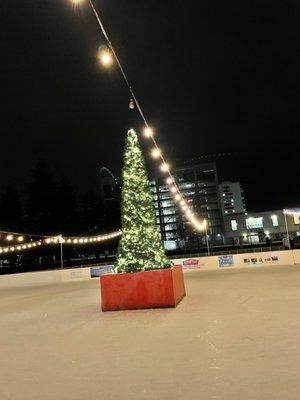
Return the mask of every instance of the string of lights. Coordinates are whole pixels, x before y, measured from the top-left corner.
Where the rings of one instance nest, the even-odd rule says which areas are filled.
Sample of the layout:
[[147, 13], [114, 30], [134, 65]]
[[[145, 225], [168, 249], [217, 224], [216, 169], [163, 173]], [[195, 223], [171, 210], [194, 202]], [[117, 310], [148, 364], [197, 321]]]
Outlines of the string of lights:
[[[144, 136], [152, 142], [153, 147], [151, 151], [151, 154], [153, 158], [161, 161], [160, 169], [166, 176], [165, 182], [171, 193], [175, 202], [179, 207], [186, 218], [196, 230], [205, 230], [208, 222], [205, 220], [199, 221], [194, 214], [193, 209], [188, 204], [173, 175], [169, 164], [165, 158], [162, 151], [158, 145], [153, 128], [148, 124], [139, 102], [129, 81], [107, 33], [92, 0], [87, 0], [91, 7], [101, 31], [108, 45], [108, 49], [101, 49], [99, 53], [99, 58], [102, 64], [106, 67], [111, 66], [114, 58], [120, 70], [130, 94], [130, 108], [134, 108], [135, 105], [145, 125], [144, 132], [143, 130]], [[78, 5], [86, 0], [71, 0], [74, 5]]]
[[93, 244], [107, 241], [112, 240], [122, 235], [122, 231], [118, 230], [110, 233], [94, 236], [75, 237], [71, 236], [65, 237], [61, 235], [48, 237], [40, 235], [33, 235], [36, 236], [41, 236], [43, 239], [36, 241], [15, 245], [0, 247], [0, 254], [7, 253], [18, 253], [25, 250], [32, 250], [40, 246], [55, 244], [74, 245], [78, 245]]

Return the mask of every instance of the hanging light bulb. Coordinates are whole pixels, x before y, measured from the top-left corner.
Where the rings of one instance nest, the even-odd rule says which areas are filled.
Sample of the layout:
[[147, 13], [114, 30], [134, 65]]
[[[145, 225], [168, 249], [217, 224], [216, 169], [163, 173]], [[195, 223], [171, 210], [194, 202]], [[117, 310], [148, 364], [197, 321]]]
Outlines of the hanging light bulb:
[[151, 153], [152, 157], [155, 158], [159, 158], [161, 156], [161, 152], [159, 148], [154, 148]]
[[170, 177], [169, 176], [166, 180], [167, 185], [169, 185], [173, 183], [173, 179]]
[[174, 200], [178, 202], [179, 200], [180, 202], [181, 197], [179, 193], [177, 193], [174, 198], [176, 199]]
[[136, 108], [135, 107], [134, 104], [134, 101], [131, 97], [129, 103], [129, 108], [132, 109]]
[[98, 57], [100, 61], [103, 66], [108, 68], [109, 67], [113, 64], [113, 58], [110, 50], [106, 47], [101, 47], [98, 53]]
[[161, 170], [164, 172], [168, 172], [169, 170], [169, 164], [167, 163], [163, 163], [161, 166]]
[[152, 137], [153, 133], [153, 129], [149, 127], [146, 127], [143, 132], [145, 137], [149, 138]]

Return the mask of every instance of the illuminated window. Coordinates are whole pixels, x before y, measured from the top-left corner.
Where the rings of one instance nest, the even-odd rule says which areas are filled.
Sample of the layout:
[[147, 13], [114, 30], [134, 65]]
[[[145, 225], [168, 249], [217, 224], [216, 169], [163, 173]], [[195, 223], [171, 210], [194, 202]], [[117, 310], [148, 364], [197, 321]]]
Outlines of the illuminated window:
[[177, 245], [175, 241], [170, 240], [166, 240], [165, 242], [164, 240], [164, 244], [165, 250], [175, 250], [177, 249]]
[[246, 219], [246, 225], [247, 229], [252, 229], [263, 228], [263, 218], [261, 217], [253, 218], [255, 217], [251, 217]]
[[177, 222], [177, 217], [175, 216], [171, 216], [173, 217], [164, 217], [163, 220], [164, 223], [168, 223]]
[[279, 226], [278, 219], [277, 215], [272, 215], [271, 218], [273, 226], [273, 227], [277, 227]]
[[300, 213], [297, 213], [296, 215], [296, 213], [293, 215], [294, 219], [294, 224], [296, 225], [300, 225]]
[[180, 189], [186, 189], [190, 188], [195, 187], [195, 184], [193, 183], [183, 183], [179, 185]]
[[169, 215], [176, 214], [176, 210], [174, 209], [164, 209], [163, 211], [162, 209], [162, 214], [165, 215]]
[[231, 220], [231, 227], [232, 231], [236, 231], [238, 228], [237, 221], [235, 220]]
[[162, 207], [168, 207], [173, 206], [173, 202], [171, 201], [167, 201], [169, 200], [165, 201], [162, 201], [161, 204]]

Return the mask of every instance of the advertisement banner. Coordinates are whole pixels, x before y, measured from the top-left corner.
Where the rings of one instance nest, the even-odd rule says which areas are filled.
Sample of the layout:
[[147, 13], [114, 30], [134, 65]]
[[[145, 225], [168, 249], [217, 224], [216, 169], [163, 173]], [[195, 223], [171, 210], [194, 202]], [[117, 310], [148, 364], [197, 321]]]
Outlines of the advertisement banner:
[[265, 255], [263, 256], [254, 256], [248, 257], [243, 259], [244, 265], [262, 265], [267, 264], [265, 265], [272, 264], [278, 264], [279, 262], [279, 256], [277, 255]]
[[187, 259], [177, 259], [173, 261], [174, 263], [174, 265], [182, 265], [183, 270], [187, 270], [200, 269], [204, 267], [205, 265], [202, 261], [200, 262], [201, 259], [197, 258], [189, 258]]
[[219, 267], [223, 268], [224, 267], [230, 267], [234, 266], [234, 257], [231, 255], [223, 255], [218, 257], [219, 261]]

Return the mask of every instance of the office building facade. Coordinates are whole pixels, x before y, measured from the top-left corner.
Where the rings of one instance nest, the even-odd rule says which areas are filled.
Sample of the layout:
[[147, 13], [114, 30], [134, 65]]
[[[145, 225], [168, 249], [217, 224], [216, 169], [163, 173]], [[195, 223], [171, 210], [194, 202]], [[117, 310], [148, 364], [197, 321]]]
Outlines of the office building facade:
[[[178, 168], [173, 172], [177, 183], [181, 191], [189, 205], [196, 215], [201, 219], [207, 218], [208, 224], [208, 233], [209, 241], [213, 244], [223, 244], [223, 224], [217, 170], [215, 163], [198, 164], [188, 165]], [[200, 249], [205, 243], [205, 232], [195, 232], [191, 225], [185, 218], [173, 200], [172, 194], [170, 193], [168, 185], [167, 186], [159, 176], [151, 181], [150, 185], [153, 196], [157, 221], [161, 234], [162, 239], [166, 250], [182, 250], [186, 251]]]
[[221, 201], [222, 212], [223, 216], [238, 213], [242, 213], [246, 212], [246, 207], [244, 193], [242, 186], [239, 182], [222, 182], [219, 186], [220, 197]]
[[284, 215], [284, 210], [277, 210], [273, 211], [269, 211], [237, 214], [224, 216], [225, 237], [228, 244], [234, 244], [238, 245], [245, 244], [249, 244], [253, 245], [266, 242], [268, 239], [275, 243], [275, 242], [282, 243], [282, 239], [287, 235], [287, 229], [291, 237], [298, 241], [300, 237], [300, 219], [299, 215]]

